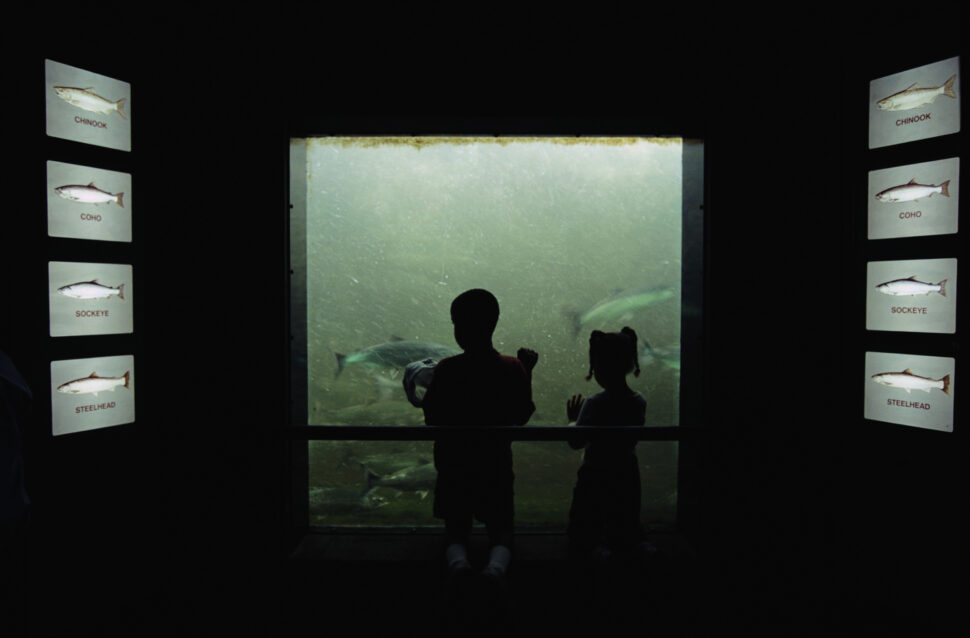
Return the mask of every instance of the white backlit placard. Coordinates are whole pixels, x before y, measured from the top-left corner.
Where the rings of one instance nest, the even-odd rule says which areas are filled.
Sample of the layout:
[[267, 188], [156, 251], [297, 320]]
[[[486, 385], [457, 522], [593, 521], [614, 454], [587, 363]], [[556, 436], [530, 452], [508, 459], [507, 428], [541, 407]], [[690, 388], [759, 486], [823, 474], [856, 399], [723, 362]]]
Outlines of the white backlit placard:
[[864, 415], [866, 419], [949, 432], [953, 431], [953, 411], [955, 391], [955, 362], [954, 358], [892, 353], [867, 352], [865, 363], [865, 402]]
[[49, 265], [49, 287], [50, 333], [51, 337], [133, 333], [133, 312], [132, 265], [51, 261]]
[[49, 136], [125, 151], [131, 151], [131, 87], [129, 83], [51, 60], [45, 60], [46, 78], [46, 131]]
[[55, 361], [51, 361], [51, 399], [53, 436], [101, 428], [133, 422], [135, 418], [134, 377], [134, 357], [129, 355]]
[[956, 332], [957, 282], [957, 258], [868, 262], [867, 266], [866, 325], [867, 330], [881, 330], [911, 332], [952, 333]]
[[868, 191], [868, 239], [879, 239], [956, 233], [958, 229], [959, 191], [959, 157], [877, 170], [869, 172]]
[[908, 70], [871, 81], [869, 99], [869, 148], [876, 148], [960, 132], [961, 90], [958, 56], [949, 59]]
[[52, 161], [47, 161], [47, 190], [48, 234], [54, 237], [130, 242], [132, 231], [132, 199], [130, 174]]

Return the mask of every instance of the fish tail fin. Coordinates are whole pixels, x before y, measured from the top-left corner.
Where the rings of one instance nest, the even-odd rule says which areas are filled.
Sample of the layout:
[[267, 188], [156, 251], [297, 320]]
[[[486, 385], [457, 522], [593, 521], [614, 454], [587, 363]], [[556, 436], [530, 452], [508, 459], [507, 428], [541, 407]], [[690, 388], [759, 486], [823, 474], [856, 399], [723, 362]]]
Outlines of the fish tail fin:
[[126, 371], [123, 376], [124, 380], [124, 387], [129, 388], [130, 388], [130, 371]]
[[941, 379], [943, 383], [943, 389], [942, 387], [943, 392], [949, 395], [950, 393], [950, 375], [948, 374]]
[[947, 280], [945, 279], [940, 282], [937, 285], [941, 286], [939, 292], [942, 296], [946, 297], [946, 292], [945, 287]]
[[119, 206], [120, 207], [124, 208], [123, 201], [123, 197], [124, 193], [122, 192], [118, 194], [116, 200], [116, 201]]
[[957, 76], [955, 74], [949, 78], [944, 85], [944, 91], [943, 95], [953, 98], [958, 98], [953, 88], [954, 83]]
[[948, 197], [950, 197], [948, 190], [948, 186], [951, 180], [947, 180], [941, 184], [941, 195]]
[[126, 114], [124, 111], [125, 102], [127, 98], [121, 98], [115, 102], [117, 111], [124, 119], [128, 119]]
[[334, 353], [337, 361], [337, 369], [335, 373], [335, 380], [343, 370], [346, 364], [346, 355], [338, 353]]
[[570, 322], [572, 326], [574, 338], [578, 336], [581, 329], [581, 320], [580, 315], [578, 312], [567, 310], [565, 310], [564, 313], [567, 318]]
[[124, 282], [118, 286], [119, 293], [119, 298], [123, 300], [125, 299], [123, 293]]

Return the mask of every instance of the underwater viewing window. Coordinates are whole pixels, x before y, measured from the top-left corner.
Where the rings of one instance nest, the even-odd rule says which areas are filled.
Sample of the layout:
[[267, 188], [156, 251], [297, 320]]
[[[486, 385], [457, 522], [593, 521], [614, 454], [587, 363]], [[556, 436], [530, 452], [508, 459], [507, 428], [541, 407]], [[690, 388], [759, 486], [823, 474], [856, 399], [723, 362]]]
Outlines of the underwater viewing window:
[[[513, 355], [524, 346], [540, 355], [532, 380], [535, 411], [527, 426], [566, 426], [566, 400], [575, 393], [589, 396], [602, 390], [594, 381], [587, 381], [589, 333], [632, 327], [638, 335], [639, 376], [629, 375], [629, 385], [647, 398], [646, 426], [676, 426], [680, 424], [683, 378], [690, 378], [691, 345], [685, 334], [700, 313], [699, 242], [703, 183], [703, 144], [674, 137], [331, 137], [293, 138], [290, 142], [291, 392], [293, 426], [367, 427], [379, 430], [366, 441], [332, 440], [307, 441], [309, 523], [318, 526], [416, 526], [441, 524], [430, 515], [434, 476], [430, 441], [379, 433], [424, 424], [422, 411], [407, 400], [402, 381], [404, 368], [409, 362], [458, 354], [449, 313], [451, 301], [465, 289], [486, 288], [498, 298], [501, 313], [492, 343], [500, 353]], [[514, 441], [517, 525], [544, 527], [564, 525], [580, 453], [567, 446], [565, 429], [560, 441]], [[676, 516], [678, 443], [642, 440], [637, 449], [643, 480], [643, 522], [672, 522]]]

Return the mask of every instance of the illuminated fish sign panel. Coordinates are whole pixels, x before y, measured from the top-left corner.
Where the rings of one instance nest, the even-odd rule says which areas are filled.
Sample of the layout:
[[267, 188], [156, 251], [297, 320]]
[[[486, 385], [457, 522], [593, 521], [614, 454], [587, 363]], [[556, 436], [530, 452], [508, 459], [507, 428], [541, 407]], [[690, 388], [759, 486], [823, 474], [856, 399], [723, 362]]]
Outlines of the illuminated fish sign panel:
[[55, 436], [135, 422], [135, 382], [134, 355], [122, 355], [55, 361], [51, 362], [51, 385], [52, 431]]
[[948, 59], [870, 81], [869, 97], [869, 149], [876, 148], [960, 132], [961, 89], [958, 57]]
[[954, 358], [894, 353], [867, 352], [865, 359], [865, 402], [864, 415], [866, 419], [946, 432], [953, 432], [953, 409], [956, 390], [955, 381], [955, 362]]
[[54, 337], [133, 333], [133, 293], [132, 286], [133, 270], [131, 265], [119, 264], [69, 262], [57, 262], [51, 261], [49, 267], [50, 335]]
[[47, 191], [48, 235], [55, 237], [123, 242], [132, 242], [132, 211], [131, 174], [53, 161], [47, 161]]
[[958, 231], [960, 159], [955, 157], [934, 161], [875, 170], [869, 173], [867, 214], [868, 220], [867, 239], [879, 239], [946, 234], [952, 234]]
[[938, 333], [954, 334], [956, 329], [957, 287], [957, 258], [868, 262], [867, 268], [866, 330]]
[[125, 151], [131, 151], [131, 87], [129, 83], [92, 72], [50, 60], [45, 60], [46, 131], [49, 136]]

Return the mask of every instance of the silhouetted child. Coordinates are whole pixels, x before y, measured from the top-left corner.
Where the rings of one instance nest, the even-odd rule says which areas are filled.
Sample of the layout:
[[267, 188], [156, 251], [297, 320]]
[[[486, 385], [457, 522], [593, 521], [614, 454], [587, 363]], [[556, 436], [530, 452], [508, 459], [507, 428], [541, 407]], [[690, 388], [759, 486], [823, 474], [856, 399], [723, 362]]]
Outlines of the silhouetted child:
[[[609, 440], [588, 441], [575, 437], [568, 442], [575, 449], [586, 448], [583, 463], [579, 470], [569, 515], [568, 531], [570, 551], [573, 556], [600, 559], [608, 558], [613, 552], [642, 549], [643, 535], [640, 523], [641, 490], [638, 461], [635, 454], [636, 438], [617, 437]], [[582, 395], [575, 395], [567, 401], [567, 417], [580, 426], [644, 426], [646, 401], [640, 393], [634, 391], [627, 385], [626, 377], [630, 372], [638, 376], [637, 336], [631, 328], [625, 327], [618, 333], [592, 332], [590, 339], [590, 371], [587, 380], [594, 377], [604, 391], [583, 400]]]
[[[525, 425], [534, 411], [531, 387], [531, 372], [539, 356], [531, 350], [519, 349], [518, 358], [500, 355], [492, 346], [492, 336], [499, 317], [499, 304], [487, 290], [473, 289], [460, 294], [450, 306], [455, 338], [464, 353], [443, 359], [436, 366], [422, 403], [426, 425], [455, 427]], [[486, 525], [490, 544], [489, 561], [482, 574], [502, 582], [510, 561], [513, 530], [513, 466], [510, 440], [493, 437], [445, 437], [434, 443], [434, 460], [437, 471], [433, 510], [435, 517], [444, 519], [446, 538], [446, 559], [452, 574], [467, 573], [470, 568], [467, 549], [474, 517]]]

